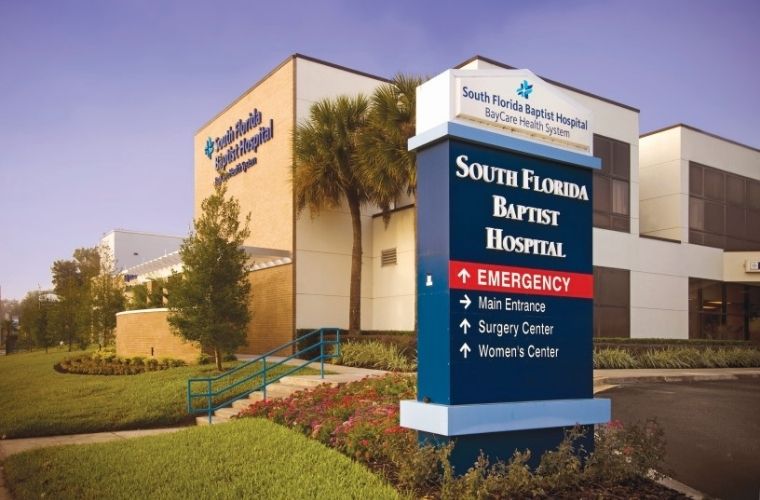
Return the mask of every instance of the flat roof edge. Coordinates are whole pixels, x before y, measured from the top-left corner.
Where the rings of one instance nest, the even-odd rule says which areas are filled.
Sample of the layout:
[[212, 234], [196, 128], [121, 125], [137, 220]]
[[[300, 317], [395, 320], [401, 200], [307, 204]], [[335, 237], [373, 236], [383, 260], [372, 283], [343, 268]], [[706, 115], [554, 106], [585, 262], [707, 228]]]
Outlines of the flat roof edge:
[[[536, 75], [545, 81], [554, 85], [607, 103], [638, 113], [640, 113], [639, 109], [592, 93], [557, 81], [552, 79], [546, 78], [541, 75]], [[478, 59], [482, 60], [491, 64], [507, 69], [520, 69], [501, 62], [481, 55], [475, 55], [453, 68], [460, 69], [464, 66]]]
[[244, 97], [281, 69], [290, 62], [299, 59], [319, 64], [350, 73], [388, 83], [392, 80], [389, 79], [334, 63], [309, 56], [299, 53], [294, 53], [287, 57], [274, 68], [244, 91], [224, 108], [207, 121], [196, 131], [195, 135], [197, 135], [223, 114], [236, 104]]
[[652, 135], [680, 127], [712, 137], [716, 139], [755, 151], [760, 153], [760, 148], [756, 148], [718, 135], [683, 123], [678, 123], [641, 134], [640, 134], [639, 138], [643, 138]]

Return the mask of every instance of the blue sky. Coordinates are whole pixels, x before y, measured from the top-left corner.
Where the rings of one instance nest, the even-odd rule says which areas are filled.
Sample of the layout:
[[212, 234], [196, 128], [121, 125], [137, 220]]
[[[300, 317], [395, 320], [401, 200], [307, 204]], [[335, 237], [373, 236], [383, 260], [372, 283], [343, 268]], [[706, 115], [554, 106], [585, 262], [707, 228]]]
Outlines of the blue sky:
[[192, 217], [192, 137], [197, 128], [294, 51], [378, 75], [387, 76], [400, 72], [434, 75], [478, 53], [641, 109], [640, 122], [642, 132], [681, 122], [759, 148], [760, 82], [760, 3], [756, 1], [508, 1], [260, 2], [231, 0], [222, 2], [174, 1], [0, 1], [0, 282], [3, 298], [21, 298], [29, 290], [50, 285], [50, 266], [55, 259], [70, 258], [74, 248], [95, 245], [103, 233], [115, 228], [187, 235]]

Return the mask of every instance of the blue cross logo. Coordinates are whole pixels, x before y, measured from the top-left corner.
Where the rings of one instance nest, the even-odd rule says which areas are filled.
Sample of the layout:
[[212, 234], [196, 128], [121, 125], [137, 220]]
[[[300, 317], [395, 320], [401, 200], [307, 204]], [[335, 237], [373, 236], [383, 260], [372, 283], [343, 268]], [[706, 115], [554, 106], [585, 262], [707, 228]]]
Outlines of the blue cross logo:
[[523, 80], [523, 81], [520, 86], [517, 90], [517, 94], [522, 97], [526, 99], [528, 99], [533, 90], [533, 85], [529, 84], [528, 80]]
[[209, 137], [207, 139], [205, 147], [204, 152], [209, 159], [211, 159], [214, 151], [214, 145], [213, 140]]

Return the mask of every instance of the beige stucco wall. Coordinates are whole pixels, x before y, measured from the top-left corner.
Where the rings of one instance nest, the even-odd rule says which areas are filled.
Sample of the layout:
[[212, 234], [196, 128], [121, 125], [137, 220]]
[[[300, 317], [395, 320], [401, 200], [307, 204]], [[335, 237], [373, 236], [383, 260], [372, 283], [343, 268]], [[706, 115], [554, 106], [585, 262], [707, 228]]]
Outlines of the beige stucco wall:
[[[296, 324], [299, 329], [317, 328], [328, 326], [348, 328], [351, 255], [352, 251], [352, 230], [350, 214], [347, 205], [337, 207], [322, 210], [316, 218], [307, 209], [298, 217], [296, 223]], [[296, 72], [296, 119], [300, 123], [308, 118], [311, 105], [321, 99], [345, 94], [354, 95], [360, 93], [369, 96], [382, 81], [358, 73], [298, 58]], [[363, 329], [373, 329], [372, 284], [373, 277], [372, 250], [372, 214], [378, 211], [373, 207], [362, 207], [362, 243], [363, 247], [362, 270], [361, 308]]]
[[116, 316], [116, 351], [119, 356], [130, 357], [137, 356], [180, 359], [188, 363], [196, 363], [201, 351], [199, 344], [194, 342], [187, 342], [172, 333], [167, 321], [168, 309], [164, 308], [120, 312]]
[[[380, 215], [373, 218], [373, 245], [371, 251], [371, 260], [373, 280], [372, 287], [373, 330], [415, 330], [416, 287], [415, 220], [416, 211], [414, 205], [410, 207], [394, 212], [387, 226]], [[395, 265], [382, 266], [381, 251], [396, 248], [397, 261]]]
[[760, 261], [760, 251], [749, 251], [745, 252], [724, 252], [723, 257], [723, 261], [724, 281], [731, 282], [756, 283], [760, 283], [760, 272], [746, 272], [746, 265], [747, 261]]
[[682, 158], [681, 143], [681, 128], [678, 127], [640, 138], [640, 182], [641, 234], [681, 241], [688, 242], [688, 186], [684, 171], [688, 169], [688, 163]]

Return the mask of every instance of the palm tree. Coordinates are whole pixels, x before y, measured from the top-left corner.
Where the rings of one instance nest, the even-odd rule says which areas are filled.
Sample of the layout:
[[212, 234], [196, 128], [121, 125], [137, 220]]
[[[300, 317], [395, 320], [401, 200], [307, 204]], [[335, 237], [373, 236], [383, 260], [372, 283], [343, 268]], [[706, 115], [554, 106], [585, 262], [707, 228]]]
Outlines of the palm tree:
[[358, 334], [361, 327], [361, 271], [362, 249], [361, 206], [371, 200], [368, 190], [358, 177], [357, 152], [357, 139], [361, 130], [366, 126], [369, 104], [366, 97], [360, 95], [355, 97], [341, 96], [335, 99], [323, 99], [311, 107], [309, 120], [296, 127], [294, 141], [294, 167], [293, 178], [297, 210], [300, 214], [307, 206], [313, 214], [318, 214], [321, 209], [339, 206], [344, 200], [348, 206], [352, 220], [353, 238], [349, 302], [349, 329], [351, 334]]
[[387, 224], [391, 206], [402, 193], [412, 194], [416, 187], [416, 172], [415, 153], [408, 150], [407, 145], [408, 139], [415, 134], [416, 110], [416, 88], [426, 79], [416, 76], [398, 74], [389, 82], [378, 87], [372, 96], [368, 124], [359, 136], [358, 158], [362, 183], [371, 189], [373, 201], [382, 209], [384, 218]]

